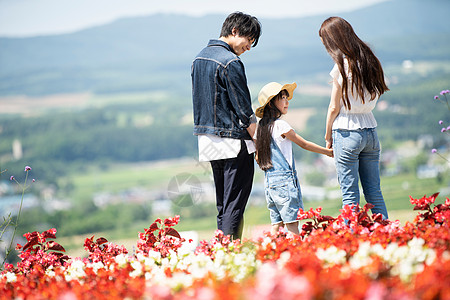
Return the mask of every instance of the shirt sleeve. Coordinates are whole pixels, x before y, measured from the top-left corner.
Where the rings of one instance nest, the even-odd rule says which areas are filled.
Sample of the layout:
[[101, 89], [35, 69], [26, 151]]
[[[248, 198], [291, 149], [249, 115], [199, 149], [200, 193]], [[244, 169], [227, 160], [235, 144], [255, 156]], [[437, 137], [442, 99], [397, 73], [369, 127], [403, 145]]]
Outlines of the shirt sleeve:
[[284, 134], [294, 129], [284, 120], [282, 120], [278, 119], [280, 120], [276, 120], [273, 127], [272, 135], [274, 139], [283, 140], [285, 139], [281, 136]]
[[332, 78], [337, 80], [340, 85], [341, 86], [342, 86], [343, 80], [342, 76], [340, 72], [337, 64], [335, 64], [333, 68], [330, 73], [329, 73]]
[[251, 124], [256, 122], [257, 120], [252, 108], [250, 94], [247, 84], [247, 80], [243, 63], [239, 60], [233, 60], [227, 67], [224, 74], [225, 83], [227, 88], [230, 101], [236, 113], [240, 120], [243, 127], [247, 127]]

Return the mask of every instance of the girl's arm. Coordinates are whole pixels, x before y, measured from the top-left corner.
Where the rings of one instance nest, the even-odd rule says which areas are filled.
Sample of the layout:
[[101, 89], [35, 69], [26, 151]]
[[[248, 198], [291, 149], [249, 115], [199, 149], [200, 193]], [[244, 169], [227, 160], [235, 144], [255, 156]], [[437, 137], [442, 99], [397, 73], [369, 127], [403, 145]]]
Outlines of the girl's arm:
[[328, 109], [326, 121], [326, 132], [325, 136], [326, 146], [328, 149], [332, 148], [332, 126], [334, 121], [338, 115], [339, 114], [341, 105], [340, 105], [342, 94], [341, 88], [339, 84], [336, 79], [333, 79], [333, 85], [330, 102]]
[[326, 155], [332, 157], [333, 157], [333, 150], [318, 145], [312, 142], [306, 140], [300, 136], [292, 129], [291, 130], [284, 134], [282, 136], [287, 138], [299, 146], [306, 150]]

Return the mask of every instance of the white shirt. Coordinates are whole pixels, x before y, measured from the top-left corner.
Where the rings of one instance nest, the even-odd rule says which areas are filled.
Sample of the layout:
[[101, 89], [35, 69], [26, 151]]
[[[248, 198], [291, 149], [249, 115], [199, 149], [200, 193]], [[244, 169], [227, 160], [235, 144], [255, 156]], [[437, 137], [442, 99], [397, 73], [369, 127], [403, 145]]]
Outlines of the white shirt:
[[[286, 121], [281, 119], [278, 119], [274, 121], [274, 122], [272, 130], [272, 137], [275, 142], [280, 149], [283, 155], [286, 159], [290, 166], [292, 167], [293, 158], [292, 151], [292, 142], [288, 139], [281, 136], [286, 133], [293, 129]], [[257, 135], [258, 126], [255, 131], [255, 137], [254, 135], [255, 139]]]
[[[347, 129], [352, 130], [366, 128], [373, 128], [377, 127], [377, 123], [372, 111], [375, 108], [378, 98], [370, 101], [371, 95], [366, 91], [364, 98], [366, 99], [364, 105], [355, 89], [353, 89], [353, 93], [349, 92], [348, 97], [352, 108], [349, 111], [344, 105], [341, 98], [341, 106], [339, 115], [336, 118], [333, 123], [332, 129]], [[339, 71], [337, 64], [335, 64], [330, 74], [330, 76], [337, 80], [342, 88], [343, 78]], [[344, 66], [346, 74], [348, 74], [348, 63], [346, 58], [344, 61]], [[347, 78], [349, 88], [351, 85], [351, 75]]]
[[[228, 138], [224, 138], [213, 135], [205, 134], [207, 135], [198, 135], [199, 162], [204, 162], [237, 157], [241, 149], [241, 140], [237, 139]], [[245, 140], [247, 150], [249, 154], [254, 153], [256, 150], [253, 140]]]

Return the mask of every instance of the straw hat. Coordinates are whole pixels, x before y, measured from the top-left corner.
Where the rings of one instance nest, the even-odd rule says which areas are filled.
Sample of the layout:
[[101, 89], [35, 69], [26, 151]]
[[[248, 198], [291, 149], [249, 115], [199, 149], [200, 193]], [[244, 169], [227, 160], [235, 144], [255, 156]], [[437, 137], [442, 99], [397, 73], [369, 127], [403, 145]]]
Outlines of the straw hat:
[[266, 84], [261, 90], [258, 95], [258, 99], [259, 103], [261, 106], [257, 108], [255, 113], [257, 117], [262, 118], [265, 106], [269, 103], [271, 99], [277, 95], [283, 90], [287, 90], [289, 95], [288, 100], [292, 99], [293, 95], [293, 91], [296, 89], [297, 85], [296, 83], [282, 85], [279, 83], [275, 82], [271, 82], [271, 83]]

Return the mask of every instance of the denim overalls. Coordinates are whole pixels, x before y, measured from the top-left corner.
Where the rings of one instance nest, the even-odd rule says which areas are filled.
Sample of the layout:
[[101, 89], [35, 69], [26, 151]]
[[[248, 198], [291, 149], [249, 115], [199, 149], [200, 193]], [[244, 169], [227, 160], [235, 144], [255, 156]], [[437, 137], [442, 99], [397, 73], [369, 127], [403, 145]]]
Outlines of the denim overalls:
[[266, 171], [265, 172], [265, 194], [267, 202], [267, 206], [270, 212], [271, 224], [277, 224], [281, 222], [286, 223], [292, 223], [296, 221], [299, 208], [303, 208], [303, 204], [301, 192], [296, 170], [295, 169], [295, 162], [293, 159], [293, 166], [291, 167], [272, 137], [271, 144], [271, 158], [273, 167]]

